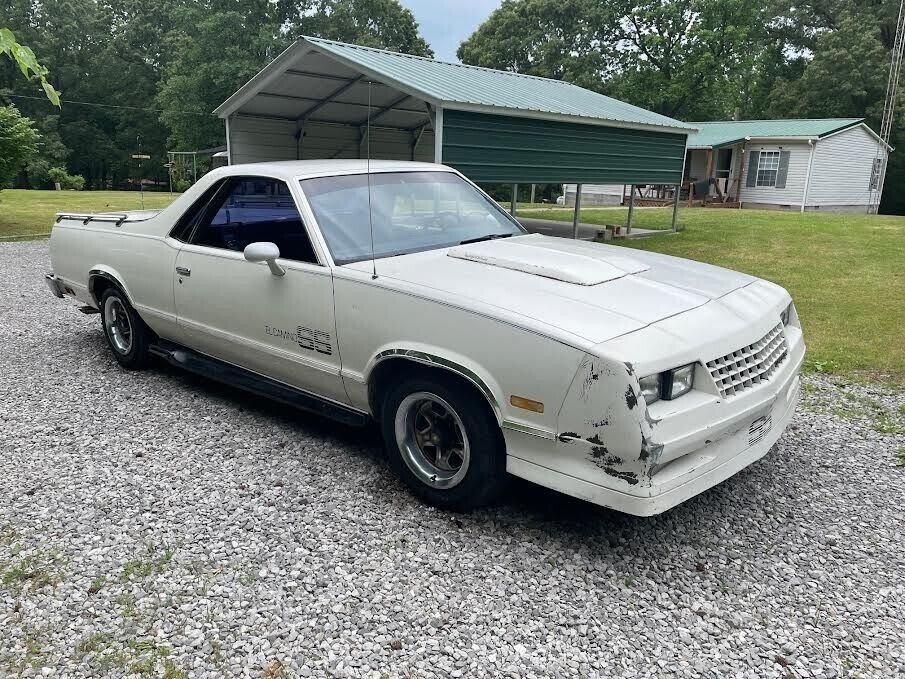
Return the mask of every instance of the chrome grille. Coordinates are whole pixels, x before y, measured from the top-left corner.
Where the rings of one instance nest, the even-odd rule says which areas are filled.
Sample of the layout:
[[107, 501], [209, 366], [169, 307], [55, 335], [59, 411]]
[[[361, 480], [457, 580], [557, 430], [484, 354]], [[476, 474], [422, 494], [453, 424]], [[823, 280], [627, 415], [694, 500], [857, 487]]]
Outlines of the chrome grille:
[[782, 324], [779, 324], [760, 340], [724, 356], [710, 361], [706, 364], [722, 396], [727, 398], [761, 382], [767, 381], [788, 355], [788, 348]]

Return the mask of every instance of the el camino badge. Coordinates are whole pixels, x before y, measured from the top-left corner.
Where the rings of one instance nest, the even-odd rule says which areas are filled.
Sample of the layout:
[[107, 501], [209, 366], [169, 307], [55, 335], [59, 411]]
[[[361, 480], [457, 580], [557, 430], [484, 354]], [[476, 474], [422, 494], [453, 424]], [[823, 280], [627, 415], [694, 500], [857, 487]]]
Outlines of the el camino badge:
[[330, 333], [300, 326], [294, 332], [271, 326], [265, 326], [265, 334], [296, 343], [302, 349], [328, 355], [332, 355], [332, 350], [331, 337]]

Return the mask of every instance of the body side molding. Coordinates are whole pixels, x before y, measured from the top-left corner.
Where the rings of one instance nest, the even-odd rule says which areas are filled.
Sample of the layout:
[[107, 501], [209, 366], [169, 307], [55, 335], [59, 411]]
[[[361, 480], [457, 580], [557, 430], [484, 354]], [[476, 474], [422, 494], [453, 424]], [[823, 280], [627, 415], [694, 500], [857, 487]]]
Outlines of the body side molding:
[[203, 376], [294, 407], [353, 426], [363, 426], [371, 420], [368, 414], [345, 405], [321, 397], [232, 364], [200, 353], [169, 341], [164, 341], [151, 346], [150, 351], [175, 366]]

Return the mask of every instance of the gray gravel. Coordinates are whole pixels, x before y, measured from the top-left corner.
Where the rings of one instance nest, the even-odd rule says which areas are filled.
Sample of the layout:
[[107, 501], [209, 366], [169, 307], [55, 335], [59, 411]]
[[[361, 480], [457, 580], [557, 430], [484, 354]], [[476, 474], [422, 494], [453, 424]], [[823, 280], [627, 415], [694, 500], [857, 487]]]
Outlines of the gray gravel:
[[107, 353], [97, 316], [86, 317], [48, 293], [40, 277], [48, 266], [47, 243], [0, 243], [0, 674], [71, 676], [435, 677], [646, 676], [766, 677], [905, 676], [905, 469], [894, 464], [905, 424], [905, 394], [808, 378], [804, 407], [771, 455], [731, 480], [661, 517], [638, 520], [519, 483], [505, 505], [468, 515], [453, 515], [419, 505], [384, 468], [373, 431], [351, 431], [165, 368], [127, 374]]

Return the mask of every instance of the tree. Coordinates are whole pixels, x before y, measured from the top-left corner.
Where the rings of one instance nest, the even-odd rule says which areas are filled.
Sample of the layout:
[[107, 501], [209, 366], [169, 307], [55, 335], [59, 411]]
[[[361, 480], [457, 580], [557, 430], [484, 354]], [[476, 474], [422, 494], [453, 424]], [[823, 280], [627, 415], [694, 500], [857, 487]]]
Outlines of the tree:
[[38, 153], [38, 143], [40, 136], [29, 118], [23, 117], [15, 106], [10, 105], [0, 107], [0, 188], [9, 184], [23, 166]]
[[26, 79], [37, 79], [41, 84], [43, 90], [48, 99], [56, 106], [60, 106], [59, 94], [53, 86], [47, 80], [48, 70], [38, 62], [34, 52], [28, 47], [19, 43], [10, 29], [6, 28], [0, 28], [0, 54], [5, 54], [13, 60]]
[[295, 5], [295, 9], [308, 8], [304, 14], [298, 12], [287, 18], [291, 24], [290, 33], [296, 35], [303, 34], [433, 58], [433, 51], [419, 33], [418, 25], [411, 11], [404, 7], [396, 0], [316, 0], [309, 9], [305, 3]]
[[460, 45], [457, 55], [463, 63], [568, 81], [593, 90], [601, 90], [618, 67], [615, 45], [618, 32], [614, 27], [617, 12], [609, 5], [583, 0], [505, 0], [476, 31]]
[[750, 73], [764, 40], [767, 17], [759, 4], [741, 0], [645, 0], [633, 3], [626, 0], [507, 0], [459, 47], [458, 56], [466, 63], [561, 79], [608, 94], [670, 116], [696, 119], [728, 116], [738, 107], [742, 94], [739, 83]]
[[870, 16], [845, 14], [835, 22], [836, 28], [820, 35], [815, 41], [813, 57], [806, 62], [800, 76], [792, 81], [781, 77], [773, 89], [768, 114], [789, 117], [866, 117], [877, 129], [881, 120], [887, 84], [888, 53], [881, 40], [876, 22]]
[[288, 46], [297, 35], [310, 35], [427, 56], [433, 53], [420, 35], [413, 15], [396, 0], [304, 0], [296, 4], [258, 0], [209, 0], [181, 8], [176, 23], [183, 28], [171, 32], [165, 39], [165, 51], [171, 56], [158, 88], [156, 102], [165, 111], [160, 117], [170, 130], [169, 141], [171, 147], [186, 150], [205, 148], [223, 143], [223, 122], [211, 115], [213, 110]]
[[49, 169], [55, 166], [64, 167], [70, 152], [63, 142], [59, 126], [60, 115], [47, 115], [35, 121], [41, 139], [38, 145], [38, 153], [25, 166], [21, 175], [24, 184], [34, 188], [45, 188]]

